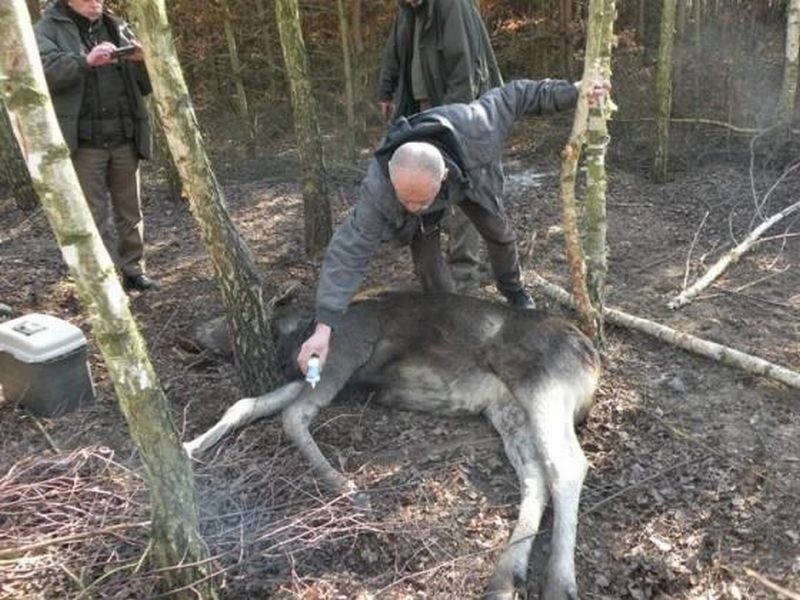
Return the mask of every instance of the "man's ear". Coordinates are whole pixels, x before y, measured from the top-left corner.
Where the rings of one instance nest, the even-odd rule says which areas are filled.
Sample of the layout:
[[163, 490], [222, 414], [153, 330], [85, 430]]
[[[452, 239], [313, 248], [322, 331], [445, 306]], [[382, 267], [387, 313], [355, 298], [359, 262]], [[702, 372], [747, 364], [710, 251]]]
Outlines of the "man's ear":
[[447, 178], [449, 174], [449, 169], [447, 168], [445, 168], [442, 179], [442, 182], [444, 182]]

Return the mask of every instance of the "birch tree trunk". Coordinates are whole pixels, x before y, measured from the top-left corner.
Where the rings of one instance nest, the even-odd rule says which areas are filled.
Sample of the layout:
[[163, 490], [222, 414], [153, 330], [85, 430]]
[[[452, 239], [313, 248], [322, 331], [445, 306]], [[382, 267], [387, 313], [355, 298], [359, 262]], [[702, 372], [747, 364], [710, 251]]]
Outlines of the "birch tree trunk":
[[[601, 347], [603, 342], [602, 307], [602, 290], [606, 267], [605, 173], [604, 160], [608, 136], [605, 122], [614, 106], [609, 101], [591, 109], [591, 115], [585, 92], [592, 87], [594, 81], [610, 74], [610, 57], [615, 9], [615, 0], [590, 0], [589, 13], [582, 89], [577, 104], [571, 134], [562, 155], [561, 181], [562, 217], [565, 239], [565, 248], [572, 289], [583, 330]], [[589, 141], [591, 146], [587, 155], [590, 178], [587, 194], [591, 193], [591, 206], [587, 206], [587, 218], [591, 225], [591, 241], [587, 240], [587, 250], [592, 252], [592, 276], [595, 288], [590, 297], [587, 282], [587, 269], [582, 250], [575, 196], [576, 173], [584, 141]]]
[[658, 55], [656, 81], [656, 146], [654, 159], [653, 178], [656, 183], [664, 183], [667, 179], [669, 132], [669, 122], [672, 100], [672, 54], [675, 34], [676, 0], [662, 0], [662, 6], [659, 49]]
[[184, 198], [180, 176], [171, 154], [161, 119], [155, 106], [152, 97], [148, 96], [146, 100], [148, 112], [152, 121], [152, 127], [154, 139], [154, 158], [161, 166], [164, 172], [164, 177], [168, 190], [167, 194], [169, 199], [176, 202], [180, 201]]
[[178, 60], [163, 0], [140, 0], [129, 5], [129, 12], [138, 24], [138, 31], [144, 47], [156, 105], [163, 124], [171, 154], [181, 176], [182, 182], [219, 284], [232, 336], [237, 368], [244, 392], [248, 395], [263, 393], [277, 385], [279, 369], [270, 342], [272, 338], [269, 311], [263, 300], [262, 284], [251, 255], [232, 222], [219, 186], [205, 151], [190, 98]]
[[210, 566], [199, 531], [193, 478], [188, 457], [181, 446], [176, 429], [171, 421], [168, 404], [148, 356], [145, 343], [129, 310], [127, 297], [123, 291], [112, 261], [103, 244], [83, 195], [52, 106], [24, 0], [11, 0], [0, 5], [0, 90], [11, 113], [18, 118], [21, 136], [28, 151], [28, 163], [44, 210], [54, 232], [63, 257], [75, 282], [78, 295], [91, 319], [92, 331], [103, 355], [122, 410], [147, 472], [152, 502], [152, 546], [150, 557], [160, 572], [163, 587], [179, 597], [214, 597]]
[[321, 254], [331, 236], [331, 211], [327, 191], [324, 159], [316, 104], [311, 88], [307, 54], [302, 34], [297, 0], [275, 0], [276, 16], [287, 75], [291, 91], [295, 132], [302, 170], [304, 211], [305, 241], [306, 252], [311, 256]]
[[230, 64], [236, 92], [236, 107], [238, 115], [246, 129], [250, 129], [250, 123], [247, 98], [244, 84], [242, 76], [242, 67], [238, 51], [230, 6], [228, 2], [224, 1], [221, 5], [223, 12], [223, 23], [227, 45]]
[[782, 86], [778, 110], [778, 121], [788, 130], [791, 125], [795, 110], [795, 101], [797, 93], [799, 68], [798, 64], [800, 49], [800, 0], [790, 0], [787, 9], [787, 19], [785, 53], [785, 59]]
[[[587, 177], [586, 200], [586, 234], [584, 244], [587, 263], [587, 287], [590, 301], [596, 312], [596, 346], [604, 346], [604, 335], [603, 312], [605, 283], [608, 269], [607, 258], [607, 226], [606, 195], [607, 181], [605, 161], [609, 136], [607, 122], [615, 109], [613, 102], [606, 98], [589, 109], [586, 138], [586, 157]], [[585, 64], [597, 66], [584, 72], [584, 80], [600, 77], [610, 82], [612, 48], [614, 44], [613, 26], [616, 15], [616, 0], [605, 0], [601, 2], [595, 1], [590, 4], [589, 23]]]
[[344, 0], [336, 0], [339, 19], [341, 42], [342, 46], [345, 93], [346, 130], [347, 158], [353, 164], [356, 160], [356, 147], [355, 136], [356, 130], [355, 113], [354, 75], [352, 65], [352, 57], [350, 29], [348, 13], [345, 6]]
[[38, 206], [38, 197], [21, 148], [11, 117], [6, 108], [5, 102], [0, 99], [0, 180], [7, 184], [18, 208], [24, 212], [30, 212]]

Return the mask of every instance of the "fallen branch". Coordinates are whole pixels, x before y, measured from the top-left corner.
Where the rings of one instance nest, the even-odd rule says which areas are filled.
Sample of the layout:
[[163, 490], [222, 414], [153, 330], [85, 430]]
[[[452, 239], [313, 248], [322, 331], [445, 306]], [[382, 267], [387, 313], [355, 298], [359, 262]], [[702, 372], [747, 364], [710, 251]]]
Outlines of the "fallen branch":
[[[675, 345], [681, 348], [753, 374], [767, 377], [781, 382], [791, 387], [800, 389], [800, 373], [759, 358], [713, 342], [668, 327], [653, 321], [631, 315], [617, 309], [606, 307], [602, 310], [606, 318], [613, 324], [634, 329]], [[548, 282], [537, 274], [533, 273], [533, 285], [550, 298], [574, 308], [574, 304], [570, 295], [563, 289]]]
[[729, 265], [734, 263], [759, 240], [760, 236], [777, 223], [800, 207], [800, 201], [798, 201], [768, 219], [749, 233], [745, 240], [728, 252], [719, 260], [699, 279], [691, 286], [683, 291], [667, 304], [670, 308], [676, 309], [689, 303], [701, 292], [711, 284]]
[[744, 570], [746, 574], [780, 596], [792, 600], [800, 600], [800, 594], [791, 591], [775, 584], [763, 576], [749, 568], [745, 567]]

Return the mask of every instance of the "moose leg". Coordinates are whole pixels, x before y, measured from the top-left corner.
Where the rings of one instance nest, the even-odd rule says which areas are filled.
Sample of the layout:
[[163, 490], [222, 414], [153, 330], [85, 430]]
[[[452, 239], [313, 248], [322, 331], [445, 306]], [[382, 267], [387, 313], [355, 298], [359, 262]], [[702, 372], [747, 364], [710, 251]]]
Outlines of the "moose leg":
[[547, 494], [545, 474], [537, 457], [532, 441], [533, 436], [524, 410], [512, 400], [496, 405], [492, 405], [484, 412], [503, 440], [506, 453], [517, 474], [520, 484], [521, 501], [518, 520], [507, 545], [503, 551], [488, 585], [487, 597], [493, 600], [512, 600], [515, 596], [515, 590], [517, 586], [524, 589], [527, 578], [527, 571], [533, 539], [538, 531], [539, 523], [547, 501]]
[[513, 390], [527, 410], [534, 435], [533, 439], [545, 470], [549, 489], [553, 501], [554, 520], [549, 561], [543, 598], [547, 600], [578, 599], [574, 560], [579, 502], [581, 489], [588, 465], [575, 433], [573, 424], [575, 405], [578, 392], [568, 381], [549, 381], [527, 390]]
[[[323, 382], [316, 390], [310, 391], [300, 397], [298, 401], [287, 407], [282, 414], [284, 431], [298, 449], [310, 463], [315, 473], [329, 490], [345, 495], [357, 491], [355, 484], [340, 473], [332, 466], [322, 453], [309, 431], [309, 426], [322, 407], [328, 405], [333, 399], [339, 387], [332, 392], [326, 392]], [[363, 502], [364, 498], [357, 498], [358, 502]]]
[[230, 431], [240, 428], [260, 418], [274, 414], [280, 411], [298, 395], [302, 389], [303, 382], [295, 381], [283, 386], [275, 391], [256, 397], [241, 399], [229, 408], [220, 420], [209, 430], [183, 445], [189, 457], [195, 457], [215, 444]]

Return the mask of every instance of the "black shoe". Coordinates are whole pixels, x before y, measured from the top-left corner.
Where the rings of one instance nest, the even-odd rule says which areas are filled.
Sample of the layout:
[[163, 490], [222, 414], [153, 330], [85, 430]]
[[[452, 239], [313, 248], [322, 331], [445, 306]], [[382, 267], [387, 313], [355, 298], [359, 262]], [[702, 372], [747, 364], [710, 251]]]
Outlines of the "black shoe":
[[514, 308], [522, 310], [534, 310], [536, 307], [535, 303], [531, 296], [523, 289], [510, 292], [503, 292], [503, 294], [506, 298], [509, 304]]
[[140, 291], [159, 290], [160, 286], [156, 281], [143, 274], [139, 274], [137, 275], [125, 275], [123, 278], [123, 288], [126, 290], [136, 290]]

